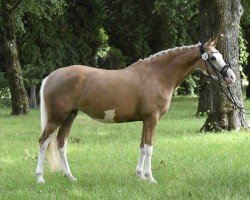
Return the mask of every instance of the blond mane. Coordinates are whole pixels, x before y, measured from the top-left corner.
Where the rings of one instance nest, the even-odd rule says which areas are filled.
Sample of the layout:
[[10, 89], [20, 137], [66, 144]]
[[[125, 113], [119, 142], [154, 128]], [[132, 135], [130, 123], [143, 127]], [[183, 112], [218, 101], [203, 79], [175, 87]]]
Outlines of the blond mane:
[[149, 61], [157, 57], [165, 55], [168, 55], [174, 52], [176, 52], [184, 50], [188, 50], [196, 47], [200, 45], [200, 43], [198, 43], [198, 44], [186, 46], [178, 47], [176, 47], [169, 49], [161, 51], [149, 56], [149, 57], [142, 59], [138, 60], [141, 61]]

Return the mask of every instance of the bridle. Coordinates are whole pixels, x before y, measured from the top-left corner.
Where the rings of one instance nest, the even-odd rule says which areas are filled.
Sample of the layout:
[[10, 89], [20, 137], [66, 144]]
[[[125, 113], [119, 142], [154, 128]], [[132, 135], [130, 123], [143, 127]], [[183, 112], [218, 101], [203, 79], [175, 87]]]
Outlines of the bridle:
[[204, 48], [204, 44], [201, 43], [199, 47], [200, 47], [200, 52], [202, 56], [203, 61], [204, 60], [207, 72], [210, 78], [214, 79], [209, 72], [208, 68], [208, 64], [209, 64], [213, 71], [216, 73], [218, 81], [219, 80], [221, 80], [221, 76], [223, 78], [227, 77], [227, 72], [230, 67], [230, 64], [229, 63], [227, 64], [219, 71], [214, 65], [211, 61], [209, 57], [210, 54], [220, 53], [218, 52], [214, 52], [206, 53]]
[[[209, 57], [209, 54], [220, 53], [218, 52], [214, 52], [206, 53], [204, 48], [204, 44], [202, 42], [199, 47], [200, 49], [201, 56], [205, 63], [206, 69], [208, 75], [211, 79], [216, 79], [220, 82], [219, 83], [221, 90], [230, 102], [242, 112], [246, 114], [250, 114], [250, 113], [247, 113], [243, 110], [245, 110], [245, 108], [238, 105], [234, 97], [230, 87], [227, 84], [227, 91], [228, 91], [230, 95], [225, 91], [222, 85], [222, 79], [226, 78], [228, 76], [227, 73], [228, 69], [232, 67], [230, 65], [229, 63], [227, 64], [219, 71], [211, 61]], [[208, 69], [208, 63], [217, 76], [216, 78], [213, 77], [210, 73]]]

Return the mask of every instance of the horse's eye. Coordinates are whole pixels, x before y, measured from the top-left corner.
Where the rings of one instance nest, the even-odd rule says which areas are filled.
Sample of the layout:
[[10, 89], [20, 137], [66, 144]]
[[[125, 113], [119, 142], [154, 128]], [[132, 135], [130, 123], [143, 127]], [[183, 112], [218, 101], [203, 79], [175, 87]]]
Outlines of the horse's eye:
[[217, 57], [213, 56], [212, 55], [211, 60], [216, 60], [216, 58]]

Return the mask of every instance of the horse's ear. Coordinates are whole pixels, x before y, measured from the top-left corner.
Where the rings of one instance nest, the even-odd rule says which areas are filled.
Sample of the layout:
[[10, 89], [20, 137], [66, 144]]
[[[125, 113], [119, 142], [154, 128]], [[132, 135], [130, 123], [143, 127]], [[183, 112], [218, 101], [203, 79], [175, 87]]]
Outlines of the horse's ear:
[[210, 46], [216, 47], [216, 46], [218, 42], [218, 38], [217, 38], [209, 44], [212, 45]]
[[212, 39], [211, 41], [211, 37], [205, 44], [204, 46], [206, 47], [210, 46]]

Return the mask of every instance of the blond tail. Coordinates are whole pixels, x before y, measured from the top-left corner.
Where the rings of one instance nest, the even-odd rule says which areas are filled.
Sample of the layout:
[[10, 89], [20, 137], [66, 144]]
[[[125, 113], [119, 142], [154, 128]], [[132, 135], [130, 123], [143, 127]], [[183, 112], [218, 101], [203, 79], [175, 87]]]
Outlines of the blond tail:
[[[57, 145], [57, 129], [53, 134], [52, 138], [48, 146], [47, 151], [47, 159], [51, 168], [52, 171], [56, 171], [61, 170], [60, 160], [59, 153]], [[46, 83], [47, 77], [43, 80], [40, 92], [40, 104], [41, 122], [41, 127], [43, 132], [45, 128], [48, 120], [47, 112], [44, 97], [44, 88]]]

